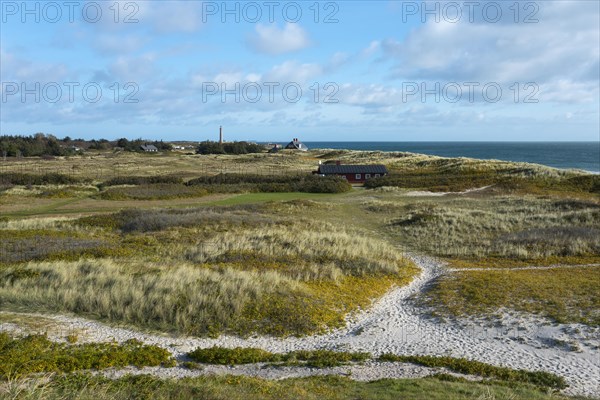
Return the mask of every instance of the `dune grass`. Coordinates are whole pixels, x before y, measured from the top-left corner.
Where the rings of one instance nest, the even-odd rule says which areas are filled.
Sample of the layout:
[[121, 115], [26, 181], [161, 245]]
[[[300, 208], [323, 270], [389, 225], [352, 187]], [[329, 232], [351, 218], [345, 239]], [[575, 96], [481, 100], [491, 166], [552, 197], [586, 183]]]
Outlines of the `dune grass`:
[[[17, 240], [21, 248], [37, 243], [29, 253], [14, 252], [18, 247], [7, 247], [0, 273], [0, 298], [4, 309], [72, 312], [104, 320], [158, 330], [206, 336], [227, 333], [246, 335], [254, 332], [281, 336], [310, 334], [341, 326], [347, 313], [369, 306], [372, 300], [382, 295], [393, 286], [407, 284], [418, 271], [392, 246], [380, 239], [366, 238], [353, 231], [308, 218], [285, 214], [274, 217], [276, 210], [287, 211], [291, 206], [269, 204], [144, 211], [129, 210], [114, 214], [86, 217], [76, 220], [46, 220], [37, 224], [22, 222], [22, 227], [46, 226], [45, 230], [25, 229], [20, 231], [0, 230], [0, 234]], [[317, 204], [309, 203], [292, 206], [319, 209]], [[6, 258], [12, 254], [19, 259]]]
[[[523, 384], [485, 383], [470, 382], [446, 375], [435, 378], [396, 380], [386, 379], [370, 382], [358, 382], [345, 377], [330, 376], [286, 379], [274, 381], [248, 377], [228, 376], [199, 377], [174, 380], [170, 379], [160, 379], [145, 375], [137, 376], [129, 376], [115, 380], [79, 374], [56, 378], [48, 383], [32, 381], [28, 382], [29, 386], [15, 398], [39, 398], [42, 393], [44, 398], [50, 400], [75, 398], [84, 400], [156, 399], [183, 399], [245, 400], [249, 399], [280, 400], [295, 399], [318, 400], [366, 399], [381, 400], [404, 399], [458, 400], [487, 399], [525, 399], [540, 400], [569, 398], [556, 394], [545, 393], [532, 386]], [[15, 392], [23, 388], [13, 388]]]
[[598, 291], [600, 284], [600, 267], [589, 268], [557, 268], [545, 270], [490, 271], [460, 271], [444, 276], [432, 287], [424, 301], [430, 307], [455, 316], [493, 314], [499, 309], [507, 307], [519, 311], [539, 314], [561, 323], [581, 323], [600, 326], [600, 295]]
[[584, 256], [600, 256], [600, 204], [592, 201], [540, 199], [524, 197], [502, 197], [484, 198], [463, 197], [432, 200], [417, 200], [403, 204], [381, 201], [366, 202], [363, 206], [371, 212], [386, 215], [388, 226], [405, 244], [427, 253], [445, 257], [469, 259], [501, 258], [527, 260], [555, 257]]

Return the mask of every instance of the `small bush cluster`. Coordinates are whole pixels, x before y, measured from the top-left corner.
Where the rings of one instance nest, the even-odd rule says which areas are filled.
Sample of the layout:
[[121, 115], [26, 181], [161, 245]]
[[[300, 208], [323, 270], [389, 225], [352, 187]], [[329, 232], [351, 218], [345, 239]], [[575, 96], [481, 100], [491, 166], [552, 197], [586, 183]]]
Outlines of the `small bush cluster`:
[[157, 175], [153, 176], [124, 176], [114, 177], [101, 183], [99, 187], [103, 188], [104, 187], [122, 185], [139, 185], [162, 184], [182, 184], [184, 180], [180, 177], [175, 175]]
[[295, 351], [284, 354], [276, 354], [261, 349], [253, 348], [243, 348], [239, 347], [231, 349], [216, 346], [211, 348], [198, 348], [187, 355], [194, 360], [201, 363], [211, 364], [232, 365], [258, 363], [275, 363], [296, 364], [319, 368], [333, 367], [345, 364], [349, 362], [362, 362], [371, 358], [371, 353], [353, 352], [340, 352], [328, 350], [303, 350]]
[[199, 197], [209, 194], [206, 189], [199, 187], [192, 187], [181, 184], [171, 184], [164, 183], [160, 184], [146, 184], [130, 187], [115, 187], [101, 192], [95, 197], [105, 200], [159, 200], [179, 198]]
[[397, 355], [390, 353], [386, 353], [379, 356], [379, 361], [396, 362], [407, 362], [434, 368], [446, 368], [452, 371], [464, 374], [479, 376], [512, 382], [520, 382], [558, 390], [564, 389], [568, 386], [564, 378], [551, 373], [540, 371], [536, 371], [516, 370], [508, 368], [495, 366], [477, 361], [469, 360], [462, 358], [456, 358], [444, 356], [439, 357], [433, 356], [415, 356]]
[[233, 174], [220, 174], [215, 176], [200, 177], [187, 182], [188, 185], [202, 185], [208, 188], [212, 185], [218, 185], [220, 189], [227, 185], [233, 185], [240, 190], [264, 192], [297, 192], [320, 193], [341, 193], [351, 190], [351, 185], [345, 180], [336, 176], [323, 177], [311, 174], [291, 175], [283, 175]]
[[31, 373], [42, 372], [70, 372], [79, 370], [98, 369], [104, 369], [112, 367], [124, 367], [130, 365], [138, 367], [149, 366], [173, 366], [173, 360], [170, 353], [166, 350], [154, 345], [144, 345], [140, 342], [132, 339], [121, 344], [111, 343], [103, 343], [72, 345], [51, 342], [45, 335], [32, 335], [22, 338], [12, 338], [6, 333], [1, 332], [0, 337], [0, 380], [4, 380], [24, 376]]
[[254, 143], [244, 142], [246, 141], [236, 142], [221, 143], [210, 141], [204, 141], [199, 144], [196, 150], [197, 154], [238, 154], [259, 153], [264, 151], [264, 147]]
[[31, 185], [64, 185], [80, 183], [82, 181], [75, 177], [69, 175], [58, 173], [47, 173], [38, 175], [34, 174], [11, 172], [0, 173], [0, 184], [7, 185], [20, 185], [24, 186]]

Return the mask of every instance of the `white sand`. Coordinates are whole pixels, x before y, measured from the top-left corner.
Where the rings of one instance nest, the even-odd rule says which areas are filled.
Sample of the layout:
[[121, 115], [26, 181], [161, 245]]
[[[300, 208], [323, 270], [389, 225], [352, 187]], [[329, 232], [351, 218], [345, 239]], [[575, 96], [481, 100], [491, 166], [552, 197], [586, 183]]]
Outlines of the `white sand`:
[[[356, 315], [348, 322], [346, 327], [324, 335], [295, 338], [254, 337], [246, 339], [229, 336], [212, 339], [162, 336], [114, 327], [76, 317], [49, 316], [58, 325], [50, 330], [52, 338], [61, 339], [71, 332], [80, 332], [81, 341], [94, 342], [116, 340], [120, 342], [133, 338], [168, 349], [178, 358], [184, 358], [185, 353], [199, 347], [223, 346], [228, 347], [258, 347], [274, 352], [285, 352], [301, 349], [327, 349], [372, 352], [375, 356], [387, 352], [406, 355], [446, 355], [477, 360], [499, 366], [521, 369], [547, 371], [563, 376], [570, 386], [564, 393], [600, 397], [600, 329], [578, 324], [554, 324], [542, 318], [503, 311], [498, 313], [499, 317], [493, 324], [484, 320], [467, 320], [442, 322], [426, 317], [426, 312], [411, 301], [413, 297], [423, 291], [434, 279], [447, 271], [444, 265], [433, 258], [411, 255], [415, 263], [423, 269], [421, 275], [408, 285], [391, 291], [367, 310]], [[261, 369], [260, 365], [240, 366], [235, 368], [211, 366], [202, 371], [189, 371], [182, 368], [147, 368], [140, 370], [160, 376], [171, 377], [210, 373], [227, 373], [260, 376], [274, 379], [327, 373], [350, 374], [355, 379], [368, 380], [382, 378], [420, 377], [430, 374], [431, 370], [410, 365], [371, 362], [361, 366], [353, 366], [322, 370], [306, 368], [294, 369]], [[13, 330], [14, 325], [2, 324], [0, 330]]]

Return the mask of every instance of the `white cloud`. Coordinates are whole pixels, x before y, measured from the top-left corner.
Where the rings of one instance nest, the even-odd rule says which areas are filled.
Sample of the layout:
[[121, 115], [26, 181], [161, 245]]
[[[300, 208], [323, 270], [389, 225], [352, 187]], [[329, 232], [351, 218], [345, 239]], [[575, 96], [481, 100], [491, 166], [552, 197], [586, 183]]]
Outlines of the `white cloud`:
[[411, 32], [402, 42], [392, 38], [382, 41], [381, 48], [386, 57], [396, 61], [392, 76], [399, 79], [424, 80], [448, 82], [457, 81], [497, 82], [506, 86], [513, 82], [536, 82], [540, 87], [551, 86], [552, 100], [570, 102], [578, 99], [586, 101], [598, 98], [598, 69], [600, 54], [598, 21], [599, 11], [598, 2], [539, 2], [540, 10], [538, 17], [540, 22], [531, 24], [515, 23], [488, 23], [482, 20], [471, 24], [466, 18], [457, 23], [442, 21], [438, 23], [431, 20]]
[[284, 84], [291, 82], [295, 82], [301, 84], [306, 84], [323, 73], [323, 67], [318, 64], [312, 63], [299, 63], [295, 61], [287, 61], [283, 63], [275, 66], [265, 75], [264, 82], [278, 82]]
[[139, 10], [136, 15], [141, 24], [151, 24], [154, 30], [161, 33], [174, 32], [184, 32], [189, 33], [197, 31], [203, 26], [202, 9], [202, 2], [190, 1], [169, 1], [167, 2], [143, 2], [135, 3]]
[[124, 54], [131, 53], [140, 49], [144, 42], [144, 41], [140, 36], [117, 34], [101, 34], [96, 36], [94, 46], [97, 49], [104, 53], [113, 54]]
[[267, 26], [262, 24], [257, 24], [255, 33], [249, 38], [249, 43], [253, 49], [261, 53], [277, 55], [297, 51], [305, 48], [310, 45], [310, 41], [306, 32], [297, 24], [287, 23], [283, 29], [279, 29], [276, 25], [271, 25]]

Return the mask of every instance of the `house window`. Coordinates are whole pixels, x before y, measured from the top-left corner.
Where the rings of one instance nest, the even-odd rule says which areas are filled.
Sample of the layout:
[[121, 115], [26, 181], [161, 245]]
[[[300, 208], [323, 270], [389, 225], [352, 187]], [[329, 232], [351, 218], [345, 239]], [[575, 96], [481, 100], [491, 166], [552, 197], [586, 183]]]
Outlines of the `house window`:
[[371, 178], [371, 174], [365, 174], [365, 179], [367, 179]]
[[355, 177], [355, 179], [359, 180], [362, 179], [362, 174], [356, 174]]
[[348, 178], [344, 175], [340, 176], [344, 179], [346, 179]]
[[376, 178], [380, 177], [380, 174], [375, 174], [375, 178]]

